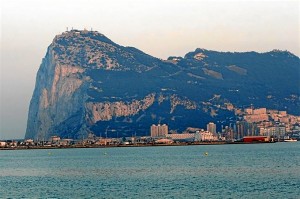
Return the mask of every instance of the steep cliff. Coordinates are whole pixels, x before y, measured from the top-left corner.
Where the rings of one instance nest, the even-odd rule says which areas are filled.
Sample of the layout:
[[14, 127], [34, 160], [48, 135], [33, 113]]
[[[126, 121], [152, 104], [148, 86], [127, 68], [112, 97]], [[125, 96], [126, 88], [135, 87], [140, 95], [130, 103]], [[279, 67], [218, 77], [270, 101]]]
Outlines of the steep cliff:
[[204, 49], [197, 49], [193, 52], [188, 53], [183, 57], [171, 57], [167, 60], [161, 60], [148, 55], [133, 47], [123, 47], [113, 42], [103, 35], [94, 31], [85, 31], [71, 30], [55, 37], [48, 49], [37, 74], [36, 83], [29, 110], [26, 134], [25, 138], [45, 139], [52, 135], [58, 135], [68, 138], [76, 138], [91, 132], [98, 135], [105, 131], [109, 133], [118, 132], [119, 136], [131, 135], [134, 133], [144, 135], [149, 134], [149, 128], [152, 123], [167, 123], [171, 130], [180, 131], [188, 127], [202, 127], [209, 121], [227, 122], [226, 118], [233, 116], [233, 108], [251, 104], [271, 108], [284, 109], [299, 115], [300, 95], [299, 86], [300, 65], [298, 57], [286, 51], [273, 51], [265, 53], [248, 52], [244, 53], [236, 53], [209, 51]]
[[82, 116], [83, 110], [84, 100], [86, 97], [84, 90], [86, 86], [85, 79], [81, 77], [84, 71], [83, 67], [77, 66], [65, 65], [57, 60], [57, 56], [52, 45], [48, 49], [46, 56], [43, 61], [37, 75], [35, 90], [30, 104], [27, 129], [26, 134], [26, 138], [34, 138], [41, 139], [46, 138], [55, 132], [55, 128], [59, 125], [68, 120], [71, 120], [66, 127], [70, 133], [79, 132], [82, 128], [84, 116]]

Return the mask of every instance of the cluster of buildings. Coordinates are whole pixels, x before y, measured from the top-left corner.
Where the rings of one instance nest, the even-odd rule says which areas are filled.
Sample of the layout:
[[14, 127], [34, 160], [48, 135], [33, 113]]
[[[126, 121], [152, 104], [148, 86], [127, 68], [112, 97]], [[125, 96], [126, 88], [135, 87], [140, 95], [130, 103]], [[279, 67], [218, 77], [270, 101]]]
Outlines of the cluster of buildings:
[[227, 141], [236, 141], [256, 138], [260, 136], [264, 139], [268, 139], [270, 138], [279, 140], [291, 139], [289, 138], [300, 140], [300, 116], [296, 116], [289, 114], [285, 111], [271, 110], [264, 108], [253, 109], [253, 107], [242, 110], [236, 111], [237, 120], [228, 126], [221, 126], [221, 132], [217, 132], [217, 127], [215, 123], [211, 122], [206, 125], [206, 130], [197, 128], [188, 128], [184, 133], [175, 133], [169, 130], [168, 124], [151, 125], [150, 130], [150, 136], [137, 136], [118, 138], [108, 138], [98, 137], [90, 132], [87, 138], [80, 140], [66, 139], [62, 139], [58, 136], [53, 136], [47, 141], [35, 141], [31, 139], [25, 140], [12, 140], [0, 141], [0, 148], [13, 148], [44, 147], [65, 147], [100, 146], [113, 145], [117, 146], [124, 145], [128, 145], [167, 144], [183, 142], [204, 142]]
[[17, 141], [13, 140], [0, 141], [0, 148], [53, 148], [62, 147], [60, 148], [77, 147], [90, 147], [113, 146], [136, 145], [147, 145], [180, 143], [199, 142], [206, 142], [217, 141], [219, 140], [218, 136], [216, 132], [216, 125], [213, 123], [209, 123], [207, 126], [207, 130], [202, 129], [198, 129], [189, 131], [182, 133], [170, 133], [168, 129], [168, 125], [164, 124], [152, 125], [150, 128], [150, 136], [137, 136], [117, 138], [99, 137], [94, 134], [90, 133], [88, 135], [85, 139], [78, 140], [68, 139], [63, 139], [58, 136], [52, 136], [46, 141], [39, 141], [31, 139]]
[[219, 140], [218, 136], [216, 132], [216, 124], [215, 124], [211, 122], [207, 125], [207, 130], [201, 129], [197, 129], [193, 131], [190, 131], [182, 133], [170, 133], [168, 130], [168, 126], [165, 124], [161, 125], [161, 124], [156, 125], [154, 124], [150, 127], [150, 131], [151, 137], [156, 143], [162, 143], [183, 142], [198, 142], [213, 141], [217, 141]]
[[229, 140], [237, 140], [241, 139], [245, 136], [266, 136], [273, 137], [279, 140], [282, 139], [287, 139], [291, 137], [299, 139], [300, 131], [300, 116], [289, 115], [286, 111], [270, 110], [263, 108], [254, 109], [253, 107], [250, 108], [246, 108], [243, 112], [239, 112], [237, 115], [240, 119], [235, 123], [228, 126], [222, 127], [221, 135], [224, 139]]
[[269, 110], [265, 108], [256, 108], [258, 109], [252, 107], [236, 112], [237, 119], [232, 123], [228, 126], [221, 126], [221, 131], [218, 132], [216, 124], [212, 122], [208, 123], [206, 127], [206, 130], [202, 129], [198, 129], [193, 132], [175, 133], [168, 133], [168, 127], [166, 124], [160, 125], [152, 125], [150, 129], [151, 133], [151, 137], [159, 140], [158, 138], [164, 139], [168, 139], [174, 141], [197, 141], [201, 142], [206, 141], [240, 141], [250, 137], [261, 136], [267, 138], [272, 138], [278, 141], [289, 139], [295, 139], [300, 140], [300, 116], [291, 115], [286, 112], [288, 111]]
[[10, 140], [0, 141], [0, 148], [21, 148], [38, 147], [48, 147], [67, 146], [72, 145], [77, 143], [72, 139], [62, 139], [58, 136], [52, 136], [49, 140], [45, 141], [37, 141], [32, 139], [20, 140]]

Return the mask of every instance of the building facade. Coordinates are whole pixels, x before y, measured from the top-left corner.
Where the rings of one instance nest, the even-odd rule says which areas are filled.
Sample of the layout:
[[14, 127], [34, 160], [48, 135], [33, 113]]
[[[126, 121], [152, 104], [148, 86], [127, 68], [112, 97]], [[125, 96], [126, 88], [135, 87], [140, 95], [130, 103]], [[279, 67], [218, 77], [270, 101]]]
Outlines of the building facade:
[[216, 133], [216, 124], [215, 124], [212, 122], [211, 122], [207, 124], [207, 131], [210, 132], [215, 135]]
[[208, 131], [197, 131], [195, 134], [195, 141], [217, 141], [218, 139], [218, 137], [214, 134]]
[[151, 137], [166, 137], [166, 136], [168, 133], [168, 126], [166, 124], [160, 125], [161, 124], [155, 125], [153, 124], [150, 129], [151, 135]]

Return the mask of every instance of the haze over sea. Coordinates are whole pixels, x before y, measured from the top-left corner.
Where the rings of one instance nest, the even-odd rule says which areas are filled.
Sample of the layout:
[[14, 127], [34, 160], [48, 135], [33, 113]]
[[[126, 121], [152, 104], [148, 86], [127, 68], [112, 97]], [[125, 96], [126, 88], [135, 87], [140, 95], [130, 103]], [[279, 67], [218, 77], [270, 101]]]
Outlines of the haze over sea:
[[115, 148], [69, 149], [33, 150], [18, 150], [0, 151], [0, 198], [155, 198], [262, 198], [299, 198], [300, 192], [300, 142], [293, 143], [257, 144], [227, 145], [191, 146], [165, 147], [137, 147]]

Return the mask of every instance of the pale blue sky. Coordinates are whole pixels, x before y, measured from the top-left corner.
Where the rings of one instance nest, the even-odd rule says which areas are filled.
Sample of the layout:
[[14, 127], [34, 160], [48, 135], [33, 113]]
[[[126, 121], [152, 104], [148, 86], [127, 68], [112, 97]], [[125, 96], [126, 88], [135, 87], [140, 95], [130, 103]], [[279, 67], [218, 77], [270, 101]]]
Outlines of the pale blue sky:
[[87, 28], [99, 31], [120, 45], [136, 47], [151, 55], [165, 59], [170, 55], [182, 56], [198, 47], [203, 48], [222, 51], [254, 51], [263, 52], [275, 49], [288, 50], [299, 56], [300, 52], [300, 1], [296, 0], [267, 1], [248, 1], [238, 0], [234, 1], [218, 0], [212, 1], [188, 0], [85, 0], [0, 0], [1, 14], [1, 29], [0, 33], [1, 43], [1, 58], [0, 129], [0, 139], [17, 138], [23, 138], [26, 127], [28, 106], [33, 92], [36, 73], [49, 45], [52, 41], [55, 35], [65, 31], [66, 27], [80, 29]]

